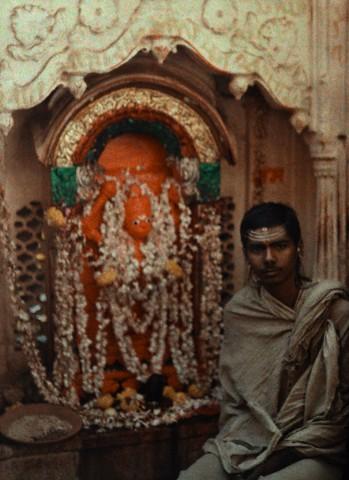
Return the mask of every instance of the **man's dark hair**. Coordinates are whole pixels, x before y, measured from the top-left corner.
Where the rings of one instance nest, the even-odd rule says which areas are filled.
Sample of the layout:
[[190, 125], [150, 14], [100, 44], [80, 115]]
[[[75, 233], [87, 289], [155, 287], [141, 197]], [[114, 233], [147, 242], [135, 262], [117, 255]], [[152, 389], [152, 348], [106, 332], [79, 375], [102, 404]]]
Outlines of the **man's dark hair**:
[[240, 226], [240, 231], [241, 241], [245, 250], [247, 246], [247, 235], [249, 230], [255, 230], [264, 227], [272, 227], [282, 225], [296, 246], [298, 246], [301, 242], [301, 234], [300, 225], [296, 213], [294, 209], [282, 203], [269, 202], [265, 202], [252, 207], [245, 213]]

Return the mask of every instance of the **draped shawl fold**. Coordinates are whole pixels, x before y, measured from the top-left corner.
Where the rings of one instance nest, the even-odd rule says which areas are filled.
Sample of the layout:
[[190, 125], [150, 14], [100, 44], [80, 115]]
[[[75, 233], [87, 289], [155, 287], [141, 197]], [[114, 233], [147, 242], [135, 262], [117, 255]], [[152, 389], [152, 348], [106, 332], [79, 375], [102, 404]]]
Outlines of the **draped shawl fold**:
[[[271, 453], [291, 446], [306, 457], [322, 456], [339, 462], [345, 454], [346, 426], [348, 419], [349, 408], [347, 402], [348, 386], [342, 385], [340, 364], [343, 360], [341, 351], [349, 328], [349, 305], [347, 291], [338, 282], [324, 281], [304, 284], [294, 308], [289, 308], [269, 294], [263, 287], [247, 286], [235, 295], [225, 308], [225, 331], [220, 360], [220, 376], [223, 392], [220, 423], [221, 429], [217, 437], [206, 442], [204, 450], [219, 455], [227, 473], [241, 473], [252, 469], [266, 460]], [[331, 308], [341, 302], [340, 309]]]

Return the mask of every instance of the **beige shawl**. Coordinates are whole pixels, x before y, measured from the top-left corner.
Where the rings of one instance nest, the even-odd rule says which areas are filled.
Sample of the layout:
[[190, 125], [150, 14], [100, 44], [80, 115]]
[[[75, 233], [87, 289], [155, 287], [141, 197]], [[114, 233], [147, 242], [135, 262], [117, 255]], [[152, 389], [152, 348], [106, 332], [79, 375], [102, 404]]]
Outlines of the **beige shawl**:
[[[217, 437], [205, 443], [205, 451], [219, 455], [227, 473], [239, 473], [252, 469], [263, 462], [274, 451], [292, 447], [307, 457], [322, 455], [339, 461], [344, 452], [346, 435], [345, 428], [349, 411], [347, 401], [342, 394], [343, 389], [340, 364], [344, 339], [349, 329], [349, 302], [347, 294], [343, 287], [336, 282], [326, 281], [306, 284], [301, 291], [294, 309], [289, 308], [270, 295], [265, 289], [252, 286], [247, 286], [235, 295], [225, 308], [225, 330], [220, 362], [220, 376], [223, 392], [222, 408], [220, 421], [221, 429]], [[342, 301], [341, 318], [331, 318], [333, 304]]]

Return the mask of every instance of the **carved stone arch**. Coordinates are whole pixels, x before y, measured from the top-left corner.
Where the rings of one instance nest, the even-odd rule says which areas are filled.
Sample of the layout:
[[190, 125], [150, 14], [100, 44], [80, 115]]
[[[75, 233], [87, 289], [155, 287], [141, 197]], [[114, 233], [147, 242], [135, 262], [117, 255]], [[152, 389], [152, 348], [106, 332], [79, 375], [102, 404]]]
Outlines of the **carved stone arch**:
[[102, 115], [109, 115], [110, 119], [106, 123], [111, 120], [113, 113], [124, 107], [131, 109], [140, 104], [161, 115], [168, 115], [181, 126], [191, 139], [201, 162], [210, 163], [225, 159], [231, 164], [235, 163], [236, 151], [236, 143], [232, 133], [228, 131], [226, 126], [215, 106], [212, 98], [206, 98], [191, 86], [167, 75], [151, 74], [142, 72], [122, 74], [115, 74], [98, 81], [86, 91], [82, 98], [66, 102], [60, 97], [57, 103], [59, 110], [54, 112], [47, 128], [39, 130], [38, 126], [34, 125], [36, 150], [40, 161], [47, 165], [66, 166], [75, 161], [69, 159], [78, 143], [81, 136], [88, 136], [93, 130], [93, 123], [99, 122]]

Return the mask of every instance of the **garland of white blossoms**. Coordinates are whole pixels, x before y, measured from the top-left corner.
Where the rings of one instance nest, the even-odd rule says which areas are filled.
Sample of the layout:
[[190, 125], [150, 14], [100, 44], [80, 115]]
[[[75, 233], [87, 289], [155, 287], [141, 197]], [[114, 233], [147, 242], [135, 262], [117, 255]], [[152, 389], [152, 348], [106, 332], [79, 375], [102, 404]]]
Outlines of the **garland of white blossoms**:
[[[173, 301], [169, 302], [169, 292], [175, 295], [174, 299], [180, 294], [182, 321], [185, 327], [181, 332], [183, 338], [180, 345], [173, 336], [168, 337], [173, 361], [176, 365], [179, 378], [184, 382], [197, 381], [197, 366], [194, 354], [193, 331], [192, 285], [191, 281], [193, 249], [195, 249], [195, 240], [191, 230], [191, 213], [181, 197], [179, 202], [180, 214], [180, 224], [178, 238], [169, 202], [169, 188], [178, 185], [172, 180], [165, 181], [160, 196], [156, 196], [145, 183], [141, 183], [129, 174], [123, 184], [116, 183], [116, 194], [106, 203], [101, 229], [103, 241], [99, 248], [99, 257], [92, 265], [97, 269], [116, 271], [117, 275], [114, 284], [102, 290], [102, 297], [98, 299], [99, 308], [105, 310], [109, 307], [111, 314], [114, 333], [127, 370], [135, 374], [138, 380], [145, 381], [152, 373], [161, 373], [169, 327], [169, 319], [174, 320], [177, 327], [179, 322], [170, 314]], [[131, 187], [139, 186], [142, 195], [149, 197], [152, 214], [152, 229], [148, 239], [141, 244], [143, 258], [140, 265], [135, 257], [133, 240], [123, 228], [125, 215], [124, 204], [130, 193]], [[149, 332], [151, 360], [149, 365], [140, 362], [132, 343], [131, 332], [143, 334]], [[170, 259], [183, 268], [184, 274], [180, 281], [179, 289], [175, 285], [179, 283], [177, 278], [166, 271], [167, 264]], [[143, 312], [142, 318], [137, 318], [133, 308], [141, 301]]]
[[201, 356], [205, 363], [204, 367], [207, 374], [205, 379], [206, 387], [218, 376], [217, 359], [219, 354], [222, 338], [222, 308], [220, 305], [222, 288], [223, 288], [221, 271], [222, 257], [221, 244], [219, 236], [220, 232], [220, 216], [216, 211], [214, 207], [208, 207], [202, 212], [204, 226], [203, 233], [199, 238], [199, 242], [202, 254], [202, 275], [205, 281], [203, 283], [203, 289], [200, 300], [200, 344]]
[[[16, 294], [15, 247], [8, 230], [8, 219], [3, 190], [0, 190], [0, 213], [4, 223], [0, 233], [0, 241], [7, 268], [12, 307], [17, 319], [17, 330], [22, 334], [22, 344], [35, 382], [46, 401], [68, 405], [79, 409], [86, 426], [95, 425], [105, 428], [147, 426], [174, 422], [194, 409], [213, 401], [210, 395], [197, 400], [188, 398], [182, 405], [174, 405], [165, 411], [157, 409], [153, 411], [141, 409], [136, 412], [119, 412], [109, 417], [95, 406], [95, 399], [81, 406], [75, 384], [76, 375], [80, 373], [82, 389], [97, 399], [101, 392], [106, 364], [106, 327], [111, 322], [127, 370], [143, 382], [153, 373], [161, 373], [167, 340], [172, 361], [182, 384], [196, 383], [208, 388], [217, 370], [217, 361], [221, 327], [220, 291], [221, 287], [219, 217], [214, 209], [204, 208], [201, 222], [204, 226], [201, 234], [193, 231], [190, 211], [180, 194], [179, 202], [180, 220], [177, 233], [169, 201], [169, 189], [173, 186], [181, 193], [175, 180], [168, 180], [164, 183], [161, 195], [156, 197], [149, 188], [128, 174], [125, 182], [116, 185], [116, 195], [106, 202], [101, 229], [103, 239], [97, 259], [89, 256], [82, 230], [81, 218], [87, 215], [99, 192], [96, 187], [92, 199], [80, 217], [65, 212], [64, 227], [57, 231], [54, 292], [55, 296], [54, 331], [55, 358], [51, 381], [44, 367], [36, 343], [32, 321], [20, 297]], [[150, 200], [152, 213], [152, 231], [141, 247], [143, 258], [140, 265], [134, 255], [134, 245], [124, 228], [124, 202], [135, 183]], [[114, 284], [101, 289], [96, 306], [97, 332], [93, 342], [87, 334], [88, 315], [86, 311], [87, 304], [80, 276], [86, 262], [97, 271], [115, 269], [117, 275]], [[194, 325], [192, 272], [194, 255], [198, 247], [201, 251], [203, 260], [203, 293], [200, 305], [200, 342], [201, 356], [206, 364], [205, 374], [199, 374], [193, 334]], [[141, 363], [133, 347], [131, 336], [132, 332], [150, 335], [151, 363], [147, 365]], [[180, 266], [183, 273], [180, 279], [166, 269], [169, 260]], [[140, 301], [143, 309], [142, 320], [134, 314], [134, 306]]]

